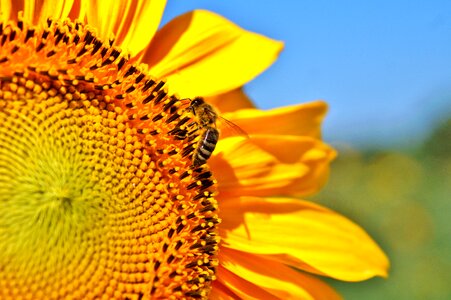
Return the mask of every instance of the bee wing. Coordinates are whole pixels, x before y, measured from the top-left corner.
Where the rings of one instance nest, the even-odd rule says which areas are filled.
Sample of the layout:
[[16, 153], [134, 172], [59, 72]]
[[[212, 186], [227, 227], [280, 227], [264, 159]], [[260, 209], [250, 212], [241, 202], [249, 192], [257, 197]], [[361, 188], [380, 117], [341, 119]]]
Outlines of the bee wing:
[[[234, 135], [239, 135], [244, 137], [247, 139], [249, 139], [250, 138], [247, 132], [245, 131], [236, 124], [232, 122], [221, 116], [218, 116], [218, 117], [221, 121], [221, 123], [225, 125], [223, 129], [228, 129], [225, 135], [227, 136]], [[226, 130], [222, 130], [223, 132]]]
[[218, 116], [217, 114], [211, 107], [207, 107], [204, 111], [208, 116], [208, 118], [212, 120], [216, 120]]

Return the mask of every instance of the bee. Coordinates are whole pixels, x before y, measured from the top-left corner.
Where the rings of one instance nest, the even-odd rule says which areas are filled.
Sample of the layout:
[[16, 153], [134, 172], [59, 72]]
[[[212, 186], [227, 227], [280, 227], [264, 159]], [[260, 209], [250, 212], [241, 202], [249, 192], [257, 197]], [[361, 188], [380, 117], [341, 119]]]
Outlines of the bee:
[[203, 165], [209, 159], [213, 152], [219, 139], [219, 132], [216, 128], [216, 124], [218, 116], [212, 106], [205, 102], [203, 98], [197, 97], [192, 99], [188, 108], [197, 119], [198, 126], [202, 133], [201, 137], [195, 150], [193, 156], [193, 166], [196, 167]]

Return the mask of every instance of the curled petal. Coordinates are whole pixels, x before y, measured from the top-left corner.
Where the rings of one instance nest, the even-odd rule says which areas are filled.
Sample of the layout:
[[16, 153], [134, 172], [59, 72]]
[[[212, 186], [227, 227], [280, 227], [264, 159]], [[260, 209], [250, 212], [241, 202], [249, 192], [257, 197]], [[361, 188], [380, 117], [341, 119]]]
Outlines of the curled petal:
[[301, 196], [310, 195], [318, 191], [325, 183], [329, 175], [329, 168], [331, 161], [336, 157], [336, 152], [332, 148], [318, 140], [307, 137], [285, 136], [268, 136], [262, 135], [252, 137], [252, 142], [260, 148], [275, 157], [276, 157], [279, 163], [290, 165], [296, 165], [300, 164], [306, 167], [308, 171], [297, 177], [286, 186], [278, 190], [273, 191], [273, 195], [284, 195], [288, 194]]
[[[294, 270], [279, 262], [260, 256], [224, 248], [220, 253], [221, 267], [226, 269], [241, 278], [242, 281], [249, 280], [255, 285], [267, 292], [278, 299], [305, 299], [326, 300], [341, 299], [341, 297], [329, 286], [312, 276]], [[234, 289], [239, 289], [239, 286], [235, 286]], [[223, 281], [220, 276], [218, 281]]]
[[250, 195], [254, 196], [285, 195], [308, 195], [318, 190], [326, 180], [328, 175], [330, 162], [335, 156], [335, 151], [318, 140], [308, 137], [268, 135], [257, 135], [247, 139], [236, 137], [224, 138], [219, 142], [214, 156], [210, 159], [209, 164], [219, 183], [220, 196], [224, 197]]
[[197, 10], [178, 17], [167, 24], [157, 33], [143, 59], [149, 66], [151, 72], [154, 76], [167, 78], [169, 89], [179, 94], [183, 97], [210, 96], [226, 92], [240, 87], [255, 77], [271, 65], [275, 60], [283, 47], [282, 43], [242, 29], [224, 18], [208, 11]]
[[289, 265], [312, 272], [347, 281], [360, 281], [376, 276], [386, 276], [389, 263], [387, 258], [383, 252], [377, 245], [361, 228], [344, 217], [310, 202], [285, 198], [274, 198], [268, 199], [244, 197], [227, 200], [221, 203], [222, 233], [226, 247], [250, 253], [264, 255]]

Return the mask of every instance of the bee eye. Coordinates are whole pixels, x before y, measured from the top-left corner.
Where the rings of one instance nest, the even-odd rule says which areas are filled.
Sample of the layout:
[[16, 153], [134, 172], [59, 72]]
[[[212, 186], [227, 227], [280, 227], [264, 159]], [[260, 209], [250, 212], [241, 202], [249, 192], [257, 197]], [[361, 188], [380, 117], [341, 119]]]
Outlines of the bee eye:
[[192, 106], [196, 106], [200, 105], [204, 102], [202, 98], [197, 97], [193, 99], [191, 103]]

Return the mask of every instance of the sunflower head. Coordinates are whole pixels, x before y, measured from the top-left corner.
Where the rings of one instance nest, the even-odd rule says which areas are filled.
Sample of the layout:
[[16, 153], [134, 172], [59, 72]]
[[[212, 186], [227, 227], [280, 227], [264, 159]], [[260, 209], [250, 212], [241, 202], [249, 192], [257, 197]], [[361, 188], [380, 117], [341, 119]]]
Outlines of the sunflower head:
[[[340, 299], [339, 295], [317, 277], [326, 276], [345, 281], [357, 281], [387, 274], [387, 257], [363, 230], [345, 218], [327, 209], [299, 198], [315, 193], [326, 181], [331, 160], [336, 151], [321, 141], [320, 126], [327, 108], [323, 101], [264, 111], [255, 108], [240, 88], [272, 64], [283, 47], [282, 43], [242, 29], [214, 13], [198, 10], [179, 16], [157, 31], [166, 0], [138, 1], [2, 1], [0, 9], [0, 299], [177, 299], [190, 298], [243, 299]], [[217, 121], [223, 115], [250, 135], [250, 139], [227, 133]]]
[[219, 219], [216, 213], [215, 181], [205, 165], [193, 167], [192, 158], [202, 133], [196, 119], [178, 97], [168, 95], [164, 82], [151, 77], [142, 66], [131, 63], [120, 49], [98, 38], [92, 29], [77, 22], [50, 20], [42, 25], [33, 26], [19, 18], [18, 22], [0, 23], [0, 191], [0, 281], [2, 298], [26, 295], [30, 298], [91, 298], [103, 295], [110, 297], [205, 297], [215, 276], [216, 256], [218, 240], [216, 229]]

